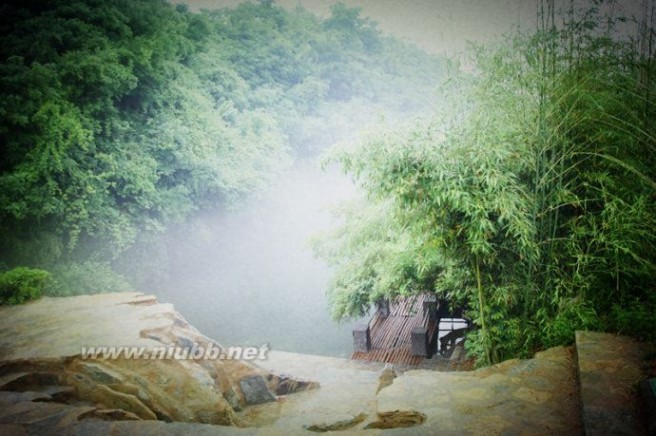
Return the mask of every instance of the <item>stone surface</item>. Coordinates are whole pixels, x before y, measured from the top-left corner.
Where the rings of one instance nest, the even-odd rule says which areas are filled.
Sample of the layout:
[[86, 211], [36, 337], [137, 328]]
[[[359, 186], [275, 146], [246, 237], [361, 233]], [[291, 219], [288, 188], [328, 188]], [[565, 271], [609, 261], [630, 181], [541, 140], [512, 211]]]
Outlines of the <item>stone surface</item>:
[[0, 391], [0, 406], [7, 406], [12, 404], [16, 404], [21, 402], [42, 401], [46, 401], [51, 400], [51, 396], [47, 394], [39, 392], [22, 392]]
[[4, 361], [20, 359], [72, 356], [79, 355], [81, 346], [96, 346], [129, 345], [150, 347], [162, 344], [140, 336], [141, 330], [156, 328], [170, 328], [175, 319], [180, 317], [170, 304], [142, 304], [152, 298], [138, 293], [114, 293], [71, 297], [67, 298], [51, 298], [47, 297], [18, 306], [8, 306], [0, 307], [0, 360]]
[[350, 415], [338, 416], [333, 416], [330, 423], [313, 424], [305, 428], [308, 430], [314, 432], [343, 431], [354, 427], [361, 423], [367, 418], [367, 414], [361, 413], [355, 416]]
[[376, 393], [380, 392], [384, 388], [391, 385], [397, 376], [397, 374], [393, 366], [394, 365], [386, 364], [385, 368], [379, 372], [379, 384]]
[[[97, 409], [90, 407], [82, 407], [65, 404], [23, 401], [8, 407], [0, 402], [0, 434], [4, 436], [23, 435], [98, 435], [111, 434], [140, 436], [145, 435], [159, 436], [164, 435], [254, 435], [285, 434], [280, 432], [273, 433], [264, 429], [244, 429], [232, 427], [193, 423], [167, 423], [162, 421], [144, 420], [119, 410]], [[7, 397], [0, 394], [0, 401]], [[29, 400], [26, 395], [23, 400]]]
[[382, 420], [387, 416], [414, 416], [425, 415], [425, 421], [417, 426], [401, 430], [405, 434], [481, 434], [580, 434], [581, 430], [576, 389], [574, 360], [569, 349], [555, 348], [526, 361], [514, 360], [476, 371], [452, 373], [418, 370], [407, 371], [379, 393], [377, 411]]
[[302, 380], [287, 374], [276, 374], [270, 373], [267, 378], [267, 383], [270, 389], [277, 395], [285, 395], [296, 392], [312, 389], [317, 389], [321, 386], [318, 382]]
[[638, 384], [644, 376], [642, 368], [646, 355], [650, 351], [646, 346], [629, 338], [609, 334], [577, 331], [576, 337], [583, 419], [586, 435], [600, 435], [613, 434], [622, 435], [647, 434], [643, 418], [637, 413], [640, 409], [638, 389]]
[[58, 430], [68, 428], [77, 423], [81, 417], [89, 412], [94, 410], [94, 407], [84, 406], [72, 406], [56, 403], [25, 402], [21, 402], [12, 405], [3, 407], [0, 411], [0, 424], [11, 424], [20, 425], [30, 430], [31, 434], [56, 434]]
[[[573, 349], [559, 347], [537, 354], [534, 359], [509, 361], [476, 371], [448, 372], [403, 367], [385, 368], [383, 364], [358, 362], [344, 359], [271, 351], [257, 366], [238, 360], [113, 359], [82, 359], [79, 350], [82, 345], [142, 344], [146, 347], [175, 344], [191, 347], [211, 341], [186, 323], [170, 306], [158, 304], [154, 298], [135, 294], [45, 300], [52, 310], [41, 307], [39, 301], [7, 310], [0, 307], [0, 435], [47, 434], [78, 435], [93, 434], [160, 435], [298, 435], [316, 432], [375, 435], [382, 433], [399, 434], [583, 434], [576, 374], [578, 362]], [[620, 404], [603, 398], [605, 392], [626, 392], [625, 403], [636, 393], [615, 389], [634, 385], [638, 373], [632, 364], [641, 358], [635, 347], [607, 336], [579, 335], [582, 353], [578, 357], [584, 379], [595, 382], [597, 391], [591, 395], [592, 403], [611, 405], [611, 415]], [[447, 359], [427, 359], [440, 369]], [[268, 402], [250, 406], [259, 395]], [[600, 408], [597, 420], [608, 418]], [[66, 330], [62, 336], [56, 329], [61, 326]], [[597, 357], [586, 361], [585, 353]], [[594, 350], [607, 354], [590, 354]]]
[[280, 434], [309, 434], [307, 428], [332, 428], [363, 414], [368, 418], [346, 431], [350, 432], [360, 430], [369, 422], [376, 419], [376, 392], [379, 382], [379, 373], [384, 364], [368, 364], [351, 360], [331, 357], [304, 355], [279, 351], [270, 351], [267, 360], [258, 363], [263, 367], [276, 373], [287, 372], [299, 378], [318, 382], [322, 387], [279, 398], [277, 402], [251, 407], [238, 415], [249, 414], [251, 420], [259, 420], [260, 425], [273, 432], [283, 432]]
[[393, 410], [395, 411], [381, 412], [378, 413], [378, 420], [370, 423], [364, 429], [390, 429], [412, 427], [418, 426], [426, 420], [426, 415], [420, 412], [412, 410]]
[[242, 378], [239, 382], [240, 387], [245, 399], [246, 403], [250, 405], [266, 403], [267, 402], [275, 401], [275, 398], [269, 390], [267, 385], [263, 377], [259, 375], [253, 375]]
[[[43, 298], [24, 305], [0, 308], [0, 390], [7, 392], [0, 395], [0, 402], [50, 414], [47, 422], [61, 421], [45, 406], [41, 407], [34, 400], [81, 406], [88, 417], [98, 420], [133, 419], [249, 426], [249, 422], [236, 416], [235, 412], [260, 401], [263, 397], [253, 397], [252, 390], [244, 393], [241, 381], [247, 379], [258, 380], [259, 392], [268, 392], [267, 401], [274, 401], [275, 397], [269, 393], [265, 376], [271, 386], [281, 386], [281, 377], [249, 362], [231, 359], [185, 359], [188, 350], [198, 346], [204, 349], [221, 346], [192, 327], [168, 304], [157, 303], [156, 297], [133, 293], [118, 293], [62, 298]], [[93, 358], [81, 355], [84, 347], [134, 347], [142, 352], [141, 358], [129, 357], [125, 353], [112, 357], [98, 355]], [[284, 381], [286, 394], [316, 386], [287, 375]], [[168, 357], [155, 351], [172, 349], [178, 347]], [[23, 422], [24, 415], [12, 415], [14, 419]]]
[[461, 344], [457, 344], [453, 349], [449, 358], [452, 361], [461, 361], [466, 354], [466, 351], [463, 345]]
[[396, 370], [397, 376], [384, 389], [379, 390], [381, 377], [385, 372], [384, 365], [324, 357], [274, 352], [261, 364], [266, 368], [279, 371], [283, 369], [300, 377], [316, 380], [321, 383], [321, 389], [300, 393], [277, 402], [249, 409], [258, 412], [262, 427], [275, 431], [283, 429], [293, 434], [301, 428], [319, 431], [337, 426], [361, 414], [366, 414], [366, 419], [345, 431], [349, 434], [375, 434], [379, 432], [414, 435], [421, 434], [582, 434], [577, 394], [575, 361], [572, 349], [559, 347], [539, 354], [534, 359], [509, 361], [489, 368], [465, 372], [443, 372], [428, 370]]

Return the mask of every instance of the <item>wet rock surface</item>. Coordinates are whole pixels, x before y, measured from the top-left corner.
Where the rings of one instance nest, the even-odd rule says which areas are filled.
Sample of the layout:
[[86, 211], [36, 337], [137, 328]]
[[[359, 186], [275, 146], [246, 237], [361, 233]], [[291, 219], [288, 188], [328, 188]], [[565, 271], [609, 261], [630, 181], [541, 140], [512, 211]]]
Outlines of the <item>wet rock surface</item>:
[[258, 375], [254, 375], [245, 377], [239, 381], [240, 387], [245, 399], [246, 403], [250, 405], [266, 403], [267, 402], [275, 401], [275, 397], [271, 394], [263, 377]]
[[367, 414], [364, 413], [360, 413], [356, 416], [346, 415], [343, 417], [333, 416], [330, 423], [314, 424], [306, 427], [307, 430], [315, 432], [342, 431], [353, 428], [367, 419]]
[[175, 345], [189, 349], [199, 345], [218, 344], [188, 325], [170, 305], [158, 304], [154, 298], [137, 294], [114, 294], [110, 295], [41, 300], [23, 306], [0, 309], [0, 435], [45, 434], [209, 435], [222, 434], [288, 435], [333, 432], [374, 435], [381, 433], [400, 434], [583, 434], [585, 421], [587, 434], [607, 434], [609, 429], [619, 434], [640, 434], [647, 426], [640, 427], [635, 402], [646, 350], [630, 339], [587, 333], [577, 333], [579, 354], [572, 348], [557, 347], [537, 354], [532, 360], [513, 360], [475, 371], [443, 371], [455, 367], [449, 359], [431, 361], [419, 369], [274, 351], [256, 365], [238, 360], [142, 359], [85, 359], [80, 356], [80, 346], [134, 345], [147, 347]]
[[[405, 413], [410, 414], [421, 412], [427, 419], [417, 428], [428, 433], [443, 434], [580, 434], [582, 430], [578, 410], [578, 400], [575, 384], [575, 363], [570, 349], [560, 347], [539, 354], [533, 359], [524, 361], [512, 360], [491, 367], [469, 372], [445, 373], [422, 370], [406, 372], [378, 395], [377, 411], [380, 416]], [[410, 428], [407, 434], [413, 434]]]
[[322, 388], [288, 397], [282, 402], [258, 406], [263, 425], [272, 430], [287, 430], [294, 434], [300, 428], [316, 431], [335, 429], [357, 416], [367, 415], [364, 420], [346, 429], [345, 433], [376, 434], [380, 432], [411, 435], [424, 434], [582, 434], [574, 354], [572, 349], [560, 347], [540, 353], [533, 359], [508, 361], [495, 366], [474, 371], [448, 372], [420, 369], [394, 368], [396, 377], [392, 376], [391, 369], [383, 364], [374, 364], [324, 357], [296, 355], [292, 353], [272, 352], [269, 359], [261, 364], [269, 369], [283, 368], [300, 377], [317, 380]]
[[319, 388], [320, 384], [317, 382], [304, 380], [300, 380], [288, 374], [283, 373], [277, 374], [270, 373], [267, 377], [267, 383], [270, 389], [277, 395], [287, 395], [296, 392]]
[[384, 369], [380, 371], [379, 376], [379, 383], [377, 393], [386, 387], [391, 385], [397, 376], [397, 374], [392, 365], [387, 364]]
[[422, 424], [426, 419], [426, 415], [420, 412], [411, 410], [394, 410], [396, 411], [384, 412], [378, 412], [378, 420], [367, 424], [366, 429], [370, 429], [374, 428], [381, 429], [388, 429], [412, 427]]
[[644, 367], [647, 362], [647, 356], [654, 353], [653, 346], [635, 341], [629, 338], [609, 334], [578, 331], [576, 335], [576, 341], [580, 379], [580, 387], [582, 402], [582, 412], [587, 435], [602, 435], [611, 434], [622, 435], [649, 434], [647, 427], [648, 413], [642, 413], [639, 390], [640, 382], [645, 379]]
[[[222, 347], [193, 328], [169, 304], [159, 304], [154, 297], [133, 293], [122, 293], [64, 298], [46, 298], [20, 306], [0, 307], [0, 400], [5, 406], [0, 422], [5, 425], [25, 425], [40, 432], [50, 425], [58, 430], [82, 421], [152, 421], [202, 423], [228, 426], [251, 425], [246, 419], [237, 417], [236, 412], [254, 404], [277, 399], [270, 390], [280, 386], [282, 378], [249, 362], [231, 359], [192, 359], [188, 353], [194, 347]], [[119, 354], [109, 358], [105, 354], [83, 356], [84, 347], [131, 347], [144, 350], [140, 357]], [[285, 375], [286, 394], [317, 386]], [[176, 353], [164, 353], [176, 347]]]

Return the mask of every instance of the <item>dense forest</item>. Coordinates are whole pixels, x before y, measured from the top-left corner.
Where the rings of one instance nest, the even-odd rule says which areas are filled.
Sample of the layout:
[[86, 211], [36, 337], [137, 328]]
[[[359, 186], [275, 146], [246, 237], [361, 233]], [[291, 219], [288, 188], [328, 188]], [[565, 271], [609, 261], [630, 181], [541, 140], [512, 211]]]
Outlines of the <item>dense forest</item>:
[[[36, 296], [124, 290], [148, 277], [118, 275], [116, 265], [135, 264], [135, 248], [206, 209], [233, 207], [266, 184], [294, 159], [317, 155], [342, 139], [348, 146], [329, 150], [328, 160], [340, 163], [367, 195], [339, 209], [343, 226], [315, 239], [315, 251], [336, 269], [329, 295], [336, 320], [364, 314], [376, 300], [430, 292], [462, 309], [476, 328], [468, 333], [467, 348], [482, 365], [572, 341], [575, 329], [609, 330], [656, 340], [656, 114], [654, 2], [646, 1], [642, 18], [610, 15], [598, 0], [583, 8], [575, 2], [538, 1], [537, 30], [512, 34], [496, 44], [473, 47], [461, 69], [456, 61], [449, 69], [437, 59], [380, 32], [359, 10], [336, 4], [327, 18], [318, 18], [301, 9], [288, 11], [267, 0], [199, 14], [159, 0], [7, 1], [0, 6], [0, 138], [2, 149], [0, 168], [0, 301], [14, 304]], [[356, 144], [349, 135], [382, 113], [400, 118], [432, 107], [432, 114], [386, 130], [378, 126]]]
[[370, 135], [359, 147], [335, 152], [332, 157], [357, 178], [368, 197], [343, 209], [346, 224], [317, 242], [317, 251], [338, 268], [330, 293], [334, 314], [337, 319], [364, 312], [375, 300], [432, 291], [457, 308], [462, 308], [477, 328], [467, 335], [467, 348], [483, 365], [573, 341], [575, 329], [609, 330], [656, 340], [656, 123], [654, 60], [654, 2], [646, 2], [642, 19], [604, 13], [603, 2], [592, 2], [582, 9], [574, 2], [538, 1], [538, 30], [522, 34], [514, 33], [500, 43], [471, 50], [472, 74], [453, 74], [443, 97], [448, 109], [408, 127]]
[[[0, 7], [0, 67], [3, 86], [0, 95], [0, 132], [3, 152], [0, 164], [0, 263], [3, 269], [18, 267], [41, 268], [51, 274], [44, 292], [55, 295], [128, 289], [145, 277], [122, 277], [114, 266], [130, 264], [136, 255], [130, 249], [203, 209], [238, 207], [239, 202], [262, 187], [293, 159], [314, 155], [380, 114], [406, 114], [427, 107], [441, 71], [440, 62], [415, 48], [384, 35], [357, 10], [338, 3], [326, 19], [320, 19], [301, 9], [288, 11], [268, 1], [241, 4], [238, 8], [192, 13], [183, 5], [173, 6], [162, 0], [5, 1]], [[21, 282], [25, 291], [19, 302], [44, 285], [48, 274], [21, 269], [3, 277], [7, 301]]]

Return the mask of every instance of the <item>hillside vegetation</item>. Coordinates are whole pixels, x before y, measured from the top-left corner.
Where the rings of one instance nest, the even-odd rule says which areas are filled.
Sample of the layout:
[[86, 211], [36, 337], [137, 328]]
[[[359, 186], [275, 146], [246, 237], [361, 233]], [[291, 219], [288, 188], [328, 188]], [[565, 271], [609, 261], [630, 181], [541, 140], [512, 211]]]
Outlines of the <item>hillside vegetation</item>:
[[538, 32], [511, 36], [499, 44], [472, 49], [473, 74], [454, 73], [443, 97], [445, 110], [428, 119], [411, 123], [407, 128], [373, 133], [358, 148], [332, 154], [368, 194], [365, 200], [344, 209], [345, 225], [316, 242], [317, 252], [338, 268], [330, 292], [334, 317], [339, 319], [364, 313], [376, 300], [432, 291], [456, 307], [462, 307], [477, 329], [468, 334], [467, 347], [482, 365], [517, 356], [529, 356], [537, 349], [572, 342], [575, 329], [597, 329], [628, 333], [643, 338], [656, 338], [656, 124], [654, 57], [654, 2], [649, 3], [644, 17], [637, 20], [639, 34], [629, 37], [617, 29], [632, 18], [599, 15], [598, 2], [580, 11], [572, 4], [564, 11], [557, 11], [553, 1], [540, 1]]
[[329, 18], [319, 19], [303, 10], [287, 11], [267, 1], [243, 4], [236, 8], [198, 13], [158, 0], [54, 0], [4, 2], [0, 7], [0, 140], [3, 152], [0, 161], [0, 262], [5, 268], [25, 266], [47, 269], [54, 274], [50, 294], [93, 292], [130, 288], [130, 284], [114, 272], [111, 265], [136, 244], [203, 209], [237, 207], [240, 200], [259, 189], [293, 158], [316, 154], [383, 111], [400, 114], [426, 108], [441, 70], [440, 63], [419, 50], [381, 35], [374, 23], [342, 4], [335, 5]]

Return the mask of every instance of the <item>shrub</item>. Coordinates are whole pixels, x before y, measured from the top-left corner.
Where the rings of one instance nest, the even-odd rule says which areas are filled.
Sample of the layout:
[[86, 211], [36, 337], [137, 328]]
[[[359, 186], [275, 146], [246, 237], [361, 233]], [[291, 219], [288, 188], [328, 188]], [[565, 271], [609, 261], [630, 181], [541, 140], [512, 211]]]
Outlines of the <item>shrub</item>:
[[656, 324], [656, 296], [652, 296], [645, 301], [636, 299], [623, 305], [618, 304], [614, 304], [611, 311], [611, 324], [613, 328], [621, 334], [628, 335], [641, 339], [651, 341], [656, 341], [656, 330], [654, 327]]
[[557, 314], [546, 325], [542, 342], [545, 347], [551, 347], [559, 345], [568, 345], [573, 343], [575, 339], [575, 331], [580, 330], [603, 331], [604, 325], [591, 303], [581, 299], [564, 300]]
[[7, 305], [21, 304], [29, 300], [37, 299], [41, 297], [44, 288], [50, 280], [50, 273], [44, 270], [36, 269], [32, 269], [25, 267], [18, 267], [5, 272], [0, 273], [0, 304]]
[[133, 290], [132, 286], [127, 282], [123, 276], [113, 271], [107, 263], [89, 261], [81, 263], [67, 263], [52, 269], [53, 279], [50, 286], [45, 290], [45, 294], [51, 296], [66, 296], [129, 291]]

